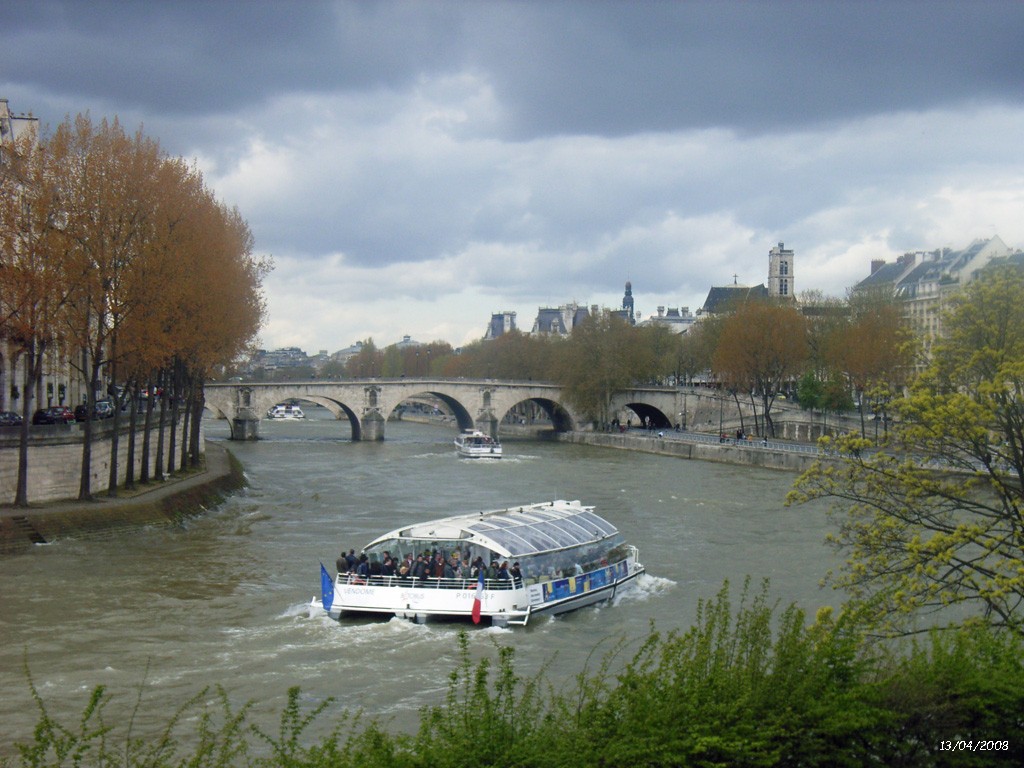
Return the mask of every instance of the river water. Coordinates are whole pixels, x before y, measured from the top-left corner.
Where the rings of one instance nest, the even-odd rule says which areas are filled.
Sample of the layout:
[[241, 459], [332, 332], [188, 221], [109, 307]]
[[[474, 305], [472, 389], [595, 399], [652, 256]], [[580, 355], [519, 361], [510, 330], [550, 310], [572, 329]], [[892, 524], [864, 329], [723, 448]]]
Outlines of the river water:
[[[51, 711], [73, 723], [97, 684], [114, 694], [110, 718], [124, 717], [142, 690], [141, 725], [166, 724], [174, 708], [212, 684], [221, 685], [235, 707], [254, 700], [253, 719], [274, 729], [289, 687], [299, 685], [310, 704], [330, 696], [385, 719], [394, 729], [414, 729], [420, 706], [443, 700], [448, 675], [455, 666], [458, 625], [363, 619], [338, 622], [308, 612], [309, 601], [319, 589], [319, 560], [330, 569], [341, 548], [359, 548], [380, 533], [403, 524], [456, 513], [561, 498], [592, 504], [636, 545], [649, 574], [610, 604], [532, 620], [527, 627], [470, 629], [470, 645], [475, 655], [494, 654], [493, 641], [515, 647], [518, 671], [528, 675], [544, 666], [553, 682], [570, 681], [592, 655], [624, 638], [635, 648], [653, 619], [660, 630], [690, 626], [699, 599], [713, 597], [728, 578], [736, 598], [745, 577], [771, 579], [771, 596], [809, 611], [839, 602], [839, 596], [817, 585], [838, 558], [823, 542], [829, 527], [823, 507], [784, 508], [783, 500], [795, 477], [785, 473], [566, 444], [505, 440], [505, 458], [499, 461], [460, 460], [454, 455], [452, 427], [390, 422], [383, 443], [351, 443], [346, 422], [334, 421], [324, 409], [309, 406], [306, 421], [263, 421], [259, 443], [227, 443], [245, 467], [249, 488], [181, 528], [142, 529], [115, 541], [64, 541], [0, 560], [0, 724], [0, 754], [10, 754], [13, 742], [29, 740], [37, 717], [25, 670]], [[227, 422], [206, 422], [207, 440], [227, 441]]]

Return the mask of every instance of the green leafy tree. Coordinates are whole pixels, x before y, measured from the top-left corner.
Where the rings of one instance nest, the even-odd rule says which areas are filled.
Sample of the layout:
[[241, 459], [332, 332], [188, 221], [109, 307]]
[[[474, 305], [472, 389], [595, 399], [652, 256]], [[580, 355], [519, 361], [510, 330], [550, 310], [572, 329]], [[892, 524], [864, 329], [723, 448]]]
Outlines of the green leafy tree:
[[1024, 269], [1006, 266], [987, 271], [965, 289], [946, 319], [947, 338], [937, 346], [931, 366], [917, 379], [906, 397], [891, 404], [898, 417], [885, 450], [868, 453], [869, 442], [858, 436], [840, 438], [834, 445], [845, 457], [839, 465], [818, 463], [800, 477], [790, 495], [790, 503], [822, 498], [834, 499], [839, 528], [832, 541], [849, 554], [846, 566], [829, 580], [849, 592], [854, 602], [870, 606], [880, 629], [893, 632], [910, 631], [909, 617], [955, 605], [957, 622], [965, 615], [1024, 634], [1024, 359]]
[[564, 346], [557, 368], [558, 381], [563, 387], [568, 400], [587, 417], [599, 425], [610, 424], [610, 406], [613, 395], [639, 382], [649, 380], [657, 371], [657, 363], [652, 349], [642, 343], [642, 335], [638, 329], [616, 315], [606, 311], [589, 317], [577, 326]]
[[798, 402], [802, 408], [813, 411], [823, 408], [825, 392], [825, 387], [823, 383], [813, 371], [806, 371], [798, 383], [797, 394]]

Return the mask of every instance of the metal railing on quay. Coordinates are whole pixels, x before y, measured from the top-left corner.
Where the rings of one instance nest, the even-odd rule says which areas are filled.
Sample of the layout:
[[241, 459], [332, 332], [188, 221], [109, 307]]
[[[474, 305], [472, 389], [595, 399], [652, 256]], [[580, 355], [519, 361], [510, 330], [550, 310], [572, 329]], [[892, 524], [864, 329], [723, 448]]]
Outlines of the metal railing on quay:
[[630, 433], [647, 435], [661, 438], [707, 444], [725, 445], [754, 450], [770, 450], [817, 455], [823, 455], [821, 449], [815, 444], [807, 444], [787, 442], [757, 438], [750, 439], [731, 436], [712, 435], [704, 433], [668, 430], [653, 431], [640, 429], [633, 429]]

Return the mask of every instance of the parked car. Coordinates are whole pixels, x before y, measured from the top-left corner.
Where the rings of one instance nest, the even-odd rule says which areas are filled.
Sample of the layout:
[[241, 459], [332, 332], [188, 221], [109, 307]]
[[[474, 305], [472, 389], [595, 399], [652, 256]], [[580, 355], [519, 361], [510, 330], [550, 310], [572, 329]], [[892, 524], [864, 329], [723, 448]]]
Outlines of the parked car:
[[21, 424], [23, 420], [19, 414], [11, 411], [0, 411], [0, 426], [17, 426]]
[[[100, 419], [112, 418], [114, 414], [114, 408], [112, 403], [107, 400], [102, 400], [95, 403], [93, 413], [93, 420]], [[80, 422], [88, 420], [88, 407], [84, 403], [75, 407], [74, 412], [75, 420]]]
[[32, 421], [33, 425], [60, 424], [74, 423], [76, 419], [73, 411], [67, 406], [52, 406], [52, 407], [37, 410], [34, 415]]

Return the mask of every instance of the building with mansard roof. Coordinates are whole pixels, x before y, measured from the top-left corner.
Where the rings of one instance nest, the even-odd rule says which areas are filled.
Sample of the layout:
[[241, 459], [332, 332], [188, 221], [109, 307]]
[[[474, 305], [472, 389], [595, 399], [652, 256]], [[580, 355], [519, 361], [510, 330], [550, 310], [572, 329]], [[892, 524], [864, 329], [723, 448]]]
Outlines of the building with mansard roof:
[[505, 334], [516, 330], [516, 312], [512, 311], [505, 311], [498, 313], [493, 313], [484, 335], [484, 340], [493, 340]]
[[575, 302], [571, 302], [555, 308], [540, 308], [531, 333], [535, 335], [553, 335], [566, 336], [571, 334], [572, 330], [589, 316], [590, 312], [586, 306], [582, 306]]
[[1009, 259], [1021, 259], [1021, 252], [1012, 250], [996, 235], [991, 238], [976, 240], [965, 248], [958, 250], [943, 248], [932, 251], [917, 251], [905, 253], [890, 263], [880, 260], [871, 261], [871, 274], [854, 287], [855, 292], [878, 291], [899, 301], [903, 308], [903, 313], [922, 342], [926, 355], [930, 353], [934, 341], [943, 335], [942, 317], [952, 297], [990, 265]]

